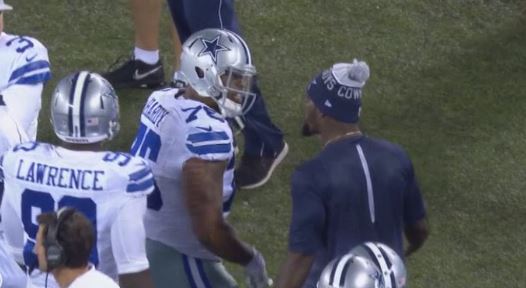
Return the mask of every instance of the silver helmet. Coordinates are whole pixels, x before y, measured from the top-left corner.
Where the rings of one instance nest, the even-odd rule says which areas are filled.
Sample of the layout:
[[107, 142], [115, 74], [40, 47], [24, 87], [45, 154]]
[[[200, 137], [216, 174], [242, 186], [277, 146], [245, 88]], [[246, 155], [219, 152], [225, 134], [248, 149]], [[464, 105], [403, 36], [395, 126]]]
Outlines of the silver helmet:
[[376, 242], [367, 242], [352, 249], [350, 253], [354, 255], [363, 257], [368, 259], [375, 264], [380, 271], [383, 277], [384, 287], [387, 288], [402, 288], [406, 286], [407, 275], [405, 265], [400, 256], [391, 248], [384, 244]]
[[51, 119], [55, 134], [62, 140], [69, 143], [76, 143], [85, 144], [99, 142], [105, 140], [110, 140], [119, 132], [119, 111], [118, 98], [111, 84], [101, 76], [95, 73], [85, 71], [81, 71], [68, 75], [59, 82], [53, 93], [51, 103]]
[[211, 28], [199, 31], [191, 35], [182, 45], [181, 64], [181, 70], [190, 86], [200, 95], [206, 97], [212, 97], [217, 103], [224, 115], [230, 117], [240, 116], [249, 110], [254, 102], [256, 95], [250, 91], [256, 71], [252, 63], [250, 51], [244, 40], [236, 34], [228, 30]]
[[317, 288], [383, 288], [382, 276], [379, 270], [374, 263], [364, 257], [353, 255], [349, 253], [339, 258], [332, 260], [325, 268], [322, 272], [318, 283], [317, 284]]

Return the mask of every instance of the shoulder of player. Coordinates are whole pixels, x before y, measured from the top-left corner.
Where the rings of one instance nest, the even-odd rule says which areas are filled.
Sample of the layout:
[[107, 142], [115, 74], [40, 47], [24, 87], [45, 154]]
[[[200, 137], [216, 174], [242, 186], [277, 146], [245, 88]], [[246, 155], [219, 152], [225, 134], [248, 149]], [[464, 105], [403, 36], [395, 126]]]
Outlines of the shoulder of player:
[[131, 154], [124, 152], [102, 151], [104, 152], [100, 152], [100, 160], [111, 169], [115, 171], [116, 173], [126, 175], [144, 167], [147, 167], [149, 170], [149, 165], [146, 160], [140, 157], [131, 155]]
[[119, 152], [108, 152], [103, 157], [103, 161], [108, 163], [106, 167], [111, 169], [113, 177], [118, 177], [109, 181], [111, 181], [126, 186], [124, 190], [128, 196], [138, 197], [147, 195], [153, 191], [154, 187], [154, 177], [150, 166], [145, 160], [127, 153]]
[[11, 163], [16, 163], [20, 160], [25, 161], [38, 158], [52, 150], [53, 145], [45, 143], [33, 141], [31, 142], [26, 142], [16, 145], [5, 152], [0, 158], [0, 165], [3, 169], [7, 169], [3, 172], [10, 171], [9, 167], [17, 167]]
[[142, 112], [142, 116], [147, 118], [156, 125], [159, 125], [158, 121], [162, 121], [165, 117], [165, 116], [169, 114], [173, 115], [176, 119], [179, 118], [179, 108], [178, 101], [179, 97], [184, 91], [178, 88], [164, 88], [166, 89], [157, 90], [153, 92], [149, 97], [144, 106]]
[[295, 168], [294, 173], [295, 177], [299, 177], [304, 180], [314, 180], [319, 177], [326, 177], [322, 175], [327, 171], [324, 167], [324, 163], [320, 157], [315, 157], [305, 161]]
[[3, 42], [7, 50], [19, 49], [29, 45], [27, 48], [33, 48], [31, 49], [24, 49], [24, 51], [16, 51], [23, 54], [27, 51], [32, 50], [32, 49], [47, 54], [47, 49], [42, 42], [35, 38], [30, 36], [25, 35], [21, 35], [7, 34], [3, 34], [5, 38]]
[[381, 149], [386, 152], [395, 155], [404, 157], [408, 157], [408, 155], [405, 149], [399, 144], [386, 140], [387, 139], [375, 138], [367, 137], [368, 141], [374, 145], [377, 149]]
[[42, 142], [34, 141], [29, 141], [27, 142], [21, 143], [16, 145], [6, 152], [5, 155], [11, 155], [16, 156], [25, 157], [32, 154], [41, 154], [52, 151], [55, 147], [51, 144]]

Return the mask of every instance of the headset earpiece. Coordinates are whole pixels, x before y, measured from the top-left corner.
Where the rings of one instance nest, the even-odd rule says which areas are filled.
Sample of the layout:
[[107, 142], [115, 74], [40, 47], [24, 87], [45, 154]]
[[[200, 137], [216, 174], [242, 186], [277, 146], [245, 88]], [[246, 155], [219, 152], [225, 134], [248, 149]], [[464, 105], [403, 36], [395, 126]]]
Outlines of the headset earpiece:
[[47, 268], [48, 272], [66, 263], [67, 258], [65, 254], [62, 246], [57, 239], [60, 228], [62, 223], [73, 214], [75, 213], [75, 210], [70, 208], [64, 208], [55, 213], [56, 221], [52, 224], [48, 225], [47, 230], [45, 237], [44, 245], [46, 254]]

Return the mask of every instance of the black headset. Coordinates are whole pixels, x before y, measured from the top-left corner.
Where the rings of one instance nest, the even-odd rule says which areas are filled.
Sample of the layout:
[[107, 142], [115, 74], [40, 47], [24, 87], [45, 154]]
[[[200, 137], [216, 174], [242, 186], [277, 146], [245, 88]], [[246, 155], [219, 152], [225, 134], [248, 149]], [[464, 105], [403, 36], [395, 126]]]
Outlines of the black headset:
[[71, 208], [63, 208], [54, 214], [56, 220], [53, 223], [48, 225], [47, 230], [44, 241], [44, 246], [46, 254], [47, 267], [47, 271], [49, 272], [67, 262], [67, 256], [62, 246], [57, 239], [61, 226], [64, 221], [70, 217], [75, 213], [75, 209]]

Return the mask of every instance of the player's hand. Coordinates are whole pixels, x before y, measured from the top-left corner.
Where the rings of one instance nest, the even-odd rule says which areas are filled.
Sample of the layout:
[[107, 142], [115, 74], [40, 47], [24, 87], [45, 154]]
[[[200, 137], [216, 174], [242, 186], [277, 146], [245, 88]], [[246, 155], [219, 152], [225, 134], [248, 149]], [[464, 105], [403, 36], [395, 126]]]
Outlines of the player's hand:
[[268, 276], [266, 270], [265, 261], [262, 255], [253, 247], [253, 253], [254, 255], [252, 259], [245, 267], [245, 272], [247, 284], [248, 288], [264, 288], [272, 286], [273, 282]]

